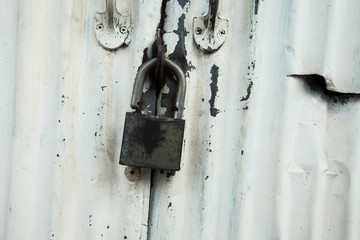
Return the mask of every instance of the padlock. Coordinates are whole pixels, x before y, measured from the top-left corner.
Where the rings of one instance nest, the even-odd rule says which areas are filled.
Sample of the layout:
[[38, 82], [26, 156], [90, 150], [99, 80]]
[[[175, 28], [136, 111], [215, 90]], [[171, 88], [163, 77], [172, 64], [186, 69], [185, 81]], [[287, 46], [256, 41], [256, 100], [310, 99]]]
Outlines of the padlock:
[[[164, 59], [164, 66], [173, 71], [178, 82], [178, 88], [175, 105], [176, 109], [174, 114], [174, 118], [161, 117], [150, 115], [145, 115], [134, 112], [127, 112], [126, 115], [123, 136], [120, 158], [120, 164], [124, 165], [165, 170], [180, 170], [180, 165], [184, 131], [185, 124], [185, 120], [181, 119], [185, 97], [186, 87], [185, 75], [181, 68], [175, 63], [168, 59]], [[149, 70], [155, 67], [157, 60], [153, 59], [144, 63], [140, 68], [137, 74], [134, 85], [133, 93], [130, 106], [134, 109], [140, 109], [139, 103], [141, 100], [145, 77]]]

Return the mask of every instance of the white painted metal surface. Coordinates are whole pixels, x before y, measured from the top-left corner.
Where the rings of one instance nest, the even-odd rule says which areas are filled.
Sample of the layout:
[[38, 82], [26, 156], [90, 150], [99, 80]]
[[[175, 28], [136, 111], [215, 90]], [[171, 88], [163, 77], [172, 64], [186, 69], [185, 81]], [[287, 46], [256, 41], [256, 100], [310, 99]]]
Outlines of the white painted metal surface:
[[[198, 50], [191, 35], [193, 17], [205, 15], [208, 8], [207, 1], [167, 1], [164, 41], [167, 45], [167, 54], [172, 53], [179, 39], [176, 32], [180, 17], [184, 14], [184, 25], [188, 32], [185, 39], [186, 59], [193, 67], [188, 71], [185, 109], [186, 129], [181, 172], [170, 178], [156, 171], [153, 180], [150, 198], [150, 172], [143, 169], [140, 181], [129, 182], [124, 175], [124, 167], [118, 164], [125, 111], [130, 110], [130, 96], [136, 71], [141, 64], [144, 49], [153, 43], [160, 18], [161, 1], [118, 1], [118, 12], [131, 12], [133, 25], [131, 45], [116, 51], [105, 50], [97, 42], [93, 28], [93, 18], [96, 12], [105, 8], [105, 1], [8, 1], [0, 0], [0, 100], [0, 153], [0, 239], [126, 239], [230, 239], [360, 239], [360, 188], [359, 137], [360, 97], [331, 94], [314, 87], [309, 79], [287, 75], [319, 74], [326, 78], [329, 90], [359, 93], [359, 28], [358, 1], [313, 0], [299, 1], [282, 0], [272, 1], [220, 1], [220, 16], [229, 20], [229, 30], [226, 41], [219, 51], [209, 55]], [[151, 209], [148, 223], [149, 204]]]
[[284, 3], [278, 7], [285, 6], [288, 12], [283, 24], [288, 25], [286, 32], [286, 36], [283, 42], [286, 46], [287, 64], [289, 64], [288, 73], [312, 74], [316, 73], [322, 75], [326, 78], [326, 83], [329, 90], [347, 93], [360, 93], [360, 67], [359, 52], [360, 40], [358, 36], [360, 35], [360, 1], [354, 0], [346, 1], [328, 0], [330, 1], [316, 0], [314, 1], [278, 1]]
[[133, 44], [114, 53], [103, 49], [96, 40], [93, 28], [93, 19], [96, 12], [105, 8], [105, 2], [85, 1], [0, 1], [0, 21], [3, 26], [0, 34], [1, 78], [1, 181], [1, 192], [0, 239], [16, 240], [23, 239], [118, 239], [126, 237], [130, 239], [147, 239], [147, 233], [149, 186], [150, 182], [149, 171], [143, 171], [142, 180], [134, 183], [127, 180], [123, 173], [125, 168], [118, 164], [124, 117], [129, 106], [134, 76], [138, 67], [142, 61], [143, 49], [152, 43], [160, 15], [160, 2], [148, 1], [134, 2], [128, 1], [127, 5], [120, 5], [119, 11], [131, 10], [134, 18]]

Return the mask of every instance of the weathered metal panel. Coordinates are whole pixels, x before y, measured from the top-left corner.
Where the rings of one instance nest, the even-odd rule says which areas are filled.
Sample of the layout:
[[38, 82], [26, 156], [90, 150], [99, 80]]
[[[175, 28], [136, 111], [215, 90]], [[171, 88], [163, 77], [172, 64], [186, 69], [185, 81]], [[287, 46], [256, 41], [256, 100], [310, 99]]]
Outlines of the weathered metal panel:
[[[322, 77], [305, 78], [288, 76], [288, 74], [318, 74], [334, 81], [339, 88], [332, 91], [357, 92], [358, 74], [357, 49], [359, 45], [359, 35], [355, 24], [349, 25], [354, 29], [344, 41], [352, 44], [339, 45], [332, 38], [326, 48], [318, 49], [324, 43], [320, 40], [329, 36], [339, 38], [336, 34], [328, 35], [327, 28], [339, 33], [348, 26], [338, 26], [337, 20], [355, 22], [359, 15], [334, 16], [327, 21], [319, 22], [319, 15], [327, 14], [330, 9], [321, 7], [330, 3], [325, 1], [221, 1], [220, 16], [229, 19], [228, 39], [219, 51], [211, 55], [204, 54], [197, 49], [190, 34], [185, 37], [187, 59], [195, 69], [189, 72], [188, 85], [188, 94], [184, 116], [187, 122], [182, 170], [171, 178], [157, 172], [153, 183], [149, 239], [359, 239], [359, 182], [358, 173], [360, 169], [357, 161], [359, 100], [359, 96], [331, 93], [321, 86]], [[187, 4], [181, 13], [185, 14], [184, 27], [191, 30], [192, 17], [207, 12], [207, 3], [192, 2]], [[346, 3], [337, 1], [335, 9], [339, 11], [356, 7], [358, 3]], [[297, 15], [296, 24], [293, 19], [296, 11], [301, 11], [301, 4], [316, 11], [317, 15], [305, 11]], [[168, 12], [180, 8], [176, 2], [169, 1]], [[316, 34], [313, 38], [311, 34], [300, 36], [297, 32], [298, 28]], [[291, 55], [293, 48], [303, 57]], [[288, 71], [292, 63], [297, 72]], [[321, 71], [326, 67], [334, 72]]]
[[118, 164], [125, 111], [131, 110], [129, 106], [134, 77], [138, 67], [142, 64], [143, 49], [149, 46], [153, 41], [160, 14], [160, 1], [127, 2], [118, 6], [121, 12], [131, 11], [134, 26], [132, 44], [128, 47], [113, 51], [108, 51], [99, 46], [93, 31], [93, 20], [96, 11], [102, 11], [106, 1], [0, 1], [0, 21], [3, 26], [0, 36], [1, 102], [1, 192], [0, 239], [123, 239], [147, 239], [148, 204], [150, 185], [150, 172], [143, 170], [141, 181], [135, 182], [128, 181], [123, 173], [125, 167]]
[[[289, 74], [316, 74], [323, 75], [326, 80], [326, 87], [330, 90], [345, 93], [360, 93], [360, 66], [359, 53], [360, 39], [356, 36], [360, 36], [360, 2], [356, 0], [345, 1], [347, 2], [332, 0], [329, 1], [317, 0], [315, 1], [279, 1], [284, 7], [287, 3], [287, 10], [290, 14], [283, 20], [291, 26], [285, 33], [287, 37], [282, 44], [286, 44], [285, 52], [287, 59], [287, 63], [289, 66], [287, 70]], [[264, 11], [267, 11], [268, 5], [264, 4]]]
[[184, 114], [186, 122], [181, 168], [173, 177], [156, 170], [151, 181], [149, 172], [143, 169], [139, 180], [131, 182], [123, 175], [124, 167], [118, 164], [125, 114], [129, 109], [134, 77], [143, 60], [144, 50], [153, 44], [161, 12], [161, 1], [117, 1], [119, 13], [131, 12], [133, 22], [132, 41], [129, 46], [113, 51], [104, 50], [97, 42], [93, 28], [94, 13], [105, 8], [105, 1], [0, 1], [0, 92], [0, 148], [2, 156], [0, 171], [0, 239], [261, 239], [360, 239], [360, 193], [359, 135], [360, 99], [359, 95], [338, 93], [359, 93], [359, 2], [314, 0], [298, 1], [283, 0], [271, 1], [220, 1], [219, 16], [230, 20], [227, 40], [217, 52], [205, 54], [197, 48], [192, 35], [193, 18], [207, 14], [208, 1], [168, 0], [166, 4], [163, 39], [167, 47], [166, 56], [181, 62], [186, 69], [187, 91]]

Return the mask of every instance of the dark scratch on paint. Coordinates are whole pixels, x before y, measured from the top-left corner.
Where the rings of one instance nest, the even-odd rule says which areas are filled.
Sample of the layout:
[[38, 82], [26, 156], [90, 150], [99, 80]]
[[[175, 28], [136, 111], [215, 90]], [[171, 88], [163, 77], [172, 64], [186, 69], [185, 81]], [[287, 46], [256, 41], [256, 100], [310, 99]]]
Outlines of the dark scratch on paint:
[[251, 65], [253, 71], [255, 68], [255, 60], [251, 62]]
[[216, 117], [216, 116], [219, 112], [219, 110], [218, 109], [214, 107], [215, 102], [215, 98], [218, 91], [218, 85], [217, 87], [218, 79], [218, 73], [219, 67], [214, 64], [211, 69], [211, 82], [210, 86], [211, 90], [211, 97], [209, 101], [210, 107], [210, 112], [211, 116]]
[[258, 13], [259, 0], [255, 0], [255, 15], [259, 14]]
[[253, 85], [253, 83], [251, 80], [247, 89], [247, 94], [245, 97], [241, 97], [243, 98], [239, 101], [245, 101], [249, 99], [251, 94], [251, 90]]
[[187, 63], [186, 76], [189, 77], [190, 77], [190, 72], [194, 70], [196, 70], [196, 68], [193, 64], [192, 66], [192, 62], [190, 60], [188, 64]]

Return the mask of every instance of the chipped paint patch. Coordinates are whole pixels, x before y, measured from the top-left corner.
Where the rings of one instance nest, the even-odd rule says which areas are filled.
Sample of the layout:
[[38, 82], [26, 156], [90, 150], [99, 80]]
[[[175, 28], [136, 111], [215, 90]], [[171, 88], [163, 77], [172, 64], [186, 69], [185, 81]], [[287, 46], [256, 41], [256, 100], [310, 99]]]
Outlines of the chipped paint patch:
[[247, 92], [246, 96], [242, 97], [243, 98], [239, 101], [245, 101], [249, 99], [251, 94], [251, 90], [253, 85], [253, 83], [251, 80], [248, 86], [247, 91]]
[[210, 115], [214, 117], [216, 117], [219, 112], [221, 112], [218, 110], [220, 109], [214, 108], [216, 95], [218, 91], [218, 85], [217, 87], [218, 79], [218, 73], [219, 67], [214, 64], [211, 69], [211, 82], [210, 86], [211, 92], [211, 97], [209, 101], [210, 107]]

